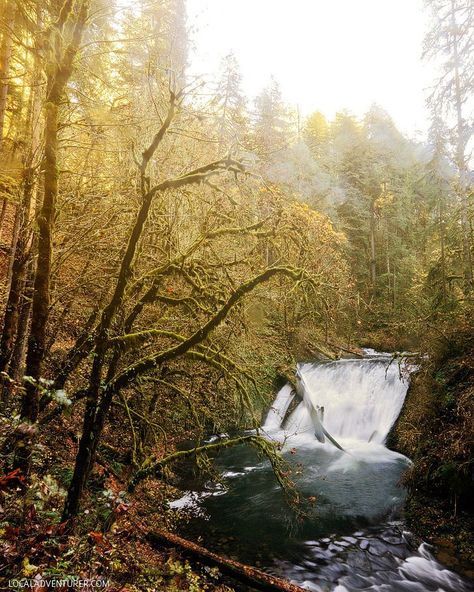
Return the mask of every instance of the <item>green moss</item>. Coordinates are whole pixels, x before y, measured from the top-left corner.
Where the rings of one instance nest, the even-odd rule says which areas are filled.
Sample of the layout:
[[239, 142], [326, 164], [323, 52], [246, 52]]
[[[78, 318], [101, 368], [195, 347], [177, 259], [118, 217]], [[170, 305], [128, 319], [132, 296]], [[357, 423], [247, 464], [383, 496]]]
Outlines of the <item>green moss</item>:
[[6, 175], [0, 173], [0, 198], [9, 200], [14, 201], [17, 192], [19, 187], [19, 181], [10, 176]]

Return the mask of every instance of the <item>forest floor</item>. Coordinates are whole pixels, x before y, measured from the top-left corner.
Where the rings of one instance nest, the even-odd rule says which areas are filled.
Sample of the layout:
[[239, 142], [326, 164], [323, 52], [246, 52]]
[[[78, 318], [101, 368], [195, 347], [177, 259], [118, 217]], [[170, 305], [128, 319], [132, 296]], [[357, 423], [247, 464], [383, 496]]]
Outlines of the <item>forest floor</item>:
[[[159, 481], [149, 480], [137, 489], [132, 501], [126, 494], [126, 473], [120, 474], [119, 462], [104, 458], [108, 451], [102, 451], [91, 478], [90, 485], [73, 535], [68, 533], [59, 521], [78, 441], [71, 429], [65, 438], [63, 420], [58, 420], [49, 430], [40, 444], [42, 460], [41, 471], [35, 479], [26, 497], [22, 495], [22, 483], [14, 478], [0, 478], [0, 511], [3, 519], [8, 517], [8, 524], [0, 529], [0, 582], [24, 581], [41, 574], [44, 579], [58, 579], [77, 578], [94, 582], [107, 581], [107, 592], [161, 591], [226, 592], [233, 590], [216, 570], [187, 561], [178, 550], [149, 544], [146, 535], [155, 529], [174, 529], [176, 518], [168, 508], [167, 501], [177, 492], [174, 488]], [[120, 425], [112, 425], [117, 443], [121, 441]], [[1, 432], [9, 431], [8, 421], [2, 420]]]
[[[60, 522], [61, 511], [77, 449], [81, 412], [78, 408], [71, 416], [57, 417], [42, 434], [35, 466], [37, 473], [27, 496], [21, 496], [22, 482], [14, 478], [0, 477], [0, 523], [5, 525], [0, 530], [0, 580], [31, 578], [40, 573], [50, 578], [78, 577], [82, 579], [108, 580], [107, 591], [227, 592], [240, 589], [214, 569], [187, 560], [179, 550], [148, 544], [146, 535], [156, 529], [177, 530], [180, 518], [168, 507], [168, 501], [179, 496], [172, 477], [169, 482], [148, 480], [140, 484], [132, 498], [125, 493], [131, 469], [127, 449], [130, 438], [128, 427], [112, 417], [104, 438], [115, 445], [101, 448], [74, 534], [67, 534]], [[439, 341], [413, 378], [403, 410], [390, 436], [389, 445], [411, 458], [415, 463], [404, 479], [409, 491], [406, 509], [407, 525], [420, 537], [435, 544], [439, 560], [448, 567], [474, 578], [474, 520], [469, 504], [473, 496], [472, 467], [474, 380], [474, 336], [472, 321], [467, 317], [456, 330]], [[381, 336], [372, 338], [371, 345], [380, 349], [400, 349], [399, 345]], [[0, 422], [0, 439], [5, 441], [12, 428], [11, 420], [3, 418]], [[180, 432], [167, 446], [166, 453], [193, 434]], [[166, 451], [156, 450], [158, 456]]]

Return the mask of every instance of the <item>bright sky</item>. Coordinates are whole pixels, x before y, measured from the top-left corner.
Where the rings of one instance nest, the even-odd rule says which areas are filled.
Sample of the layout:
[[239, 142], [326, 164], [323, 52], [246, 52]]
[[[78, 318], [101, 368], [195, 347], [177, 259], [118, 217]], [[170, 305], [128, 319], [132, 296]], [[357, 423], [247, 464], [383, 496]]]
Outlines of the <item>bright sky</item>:
[[193, 31], [195, 50], [191, 66], [193, 73], [215, 74], [221, 58], [233, 50], [241, 65], [244, 91], [251, 97], [255, 96], [273, 75], [280, 82], [285, 100], [294, 106], [298, 104], [303, 115], [318, 109], [330, 117], [337, 111], [345, 108], [357, 115], [363, 115], [374, 101], [388, 111], [400, 128], [411, 136], [427, 128], [427, 113], [424, 102], [426, 90], [432, 83], [433, 72], [421, 59], [422, 43], [428, 16], [423, 9], [423, 0], [239, 0], [187, 0], [189, 23]]

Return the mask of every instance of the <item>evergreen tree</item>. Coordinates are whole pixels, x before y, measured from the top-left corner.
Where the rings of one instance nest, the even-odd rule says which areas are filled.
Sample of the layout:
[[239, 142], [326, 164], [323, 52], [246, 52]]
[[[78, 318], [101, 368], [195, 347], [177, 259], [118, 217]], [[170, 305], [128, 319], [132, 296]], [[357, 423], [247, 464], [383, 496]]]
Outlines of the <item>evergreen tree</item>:
[[424, 54], [426, 58], [435, 60], [441, 69], [441, 73], [428, 102], [434, 113], [444, 118], [450, 130], [452, 139], [452, 158], [457, 171], [457, 177], [455, 181], [455, 189], [460, 205], [460, 218], [464, 284], [466, 294], [474, 288], [473, 263], [473, 240], [470, 220], [473, 214], [472, 205], [472, 180], [470, 176], [468, 162], [470, 157], [469, 148], [472, 139], [473, 121], [471, 108], [474, 73], [474, 8], [471, 0], [427, 0], [427, 6], [432, 10], [432, 26], [425, 39]]
[[317, 159], [322, 158], [326, 151], [327, 147], [326, 145], [329, 138], [329, 125], [325, 116], [321, 113], [317, 111], [310, 115], [306, 120], [303, 130], [303, 138], [313, 154]]
[[287, 110], [284, 104], [278, 82], [273, 77], [270, 83], [255, 100], [255, 105], [253, 129], [254, 144], [258, 155], [266, 162], [270, 162], [275, 159], [280, 151], [290, 143], [291, 139], [290, 129]]
[[220, 74], [215, 91], [215, 98], [212, 104], [215, 115], [217, 129], [218, 155], [221, 155], [229, 149], [229, 147], [237, 145], [243, 140], [246, 130], [246, 102], [241, 89], [241, 76], [238, 62], [234, 54], [230, 53], [221, 62]]

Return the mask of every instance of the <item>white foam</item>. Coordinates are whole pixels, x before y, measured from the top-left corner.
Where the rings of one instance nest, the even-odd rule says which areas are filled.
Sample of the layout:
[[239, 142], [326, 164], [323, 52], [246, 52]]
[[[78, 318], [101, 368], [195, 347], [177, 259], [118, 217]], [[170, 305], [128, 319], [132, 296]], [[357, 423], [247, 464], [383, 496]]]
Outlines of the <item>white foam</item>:
[[292, 387], [287, 383], [278, 393], [273, 403], [268, 412], [262, 428], [267, 431], [278, 430], [283, 422], [286, 412], [294, 396]]
[[[324, 414], [319, 410], [317, 414], [325, 428], [337, 442], [349, 441], [356, 442], [355, 447], [362, 451], [362, 447], [356, 445], [361, 442], [383, 445], [389, 431], [399, 414], [408, 388], [408, 369], [406, 365], [400, 368], [397, 362], [382, 357], [374, 359], [342, 360], [334, 363], [302, 364], [298, 367], [303, 402], [298, 405], [289, 418], [283, 431], [282, 423], [292, 399], [291, 388], [288, 384], [280, 390], [268, 414], [263, 428], [273, 437], [283, 439], [297, 436], [299, 446], [314, 446], [315, 418], [314, 410], [324, 408]], [[381, 452], [375, 447], [366, 447], [368, 456], [376, 451]]]

